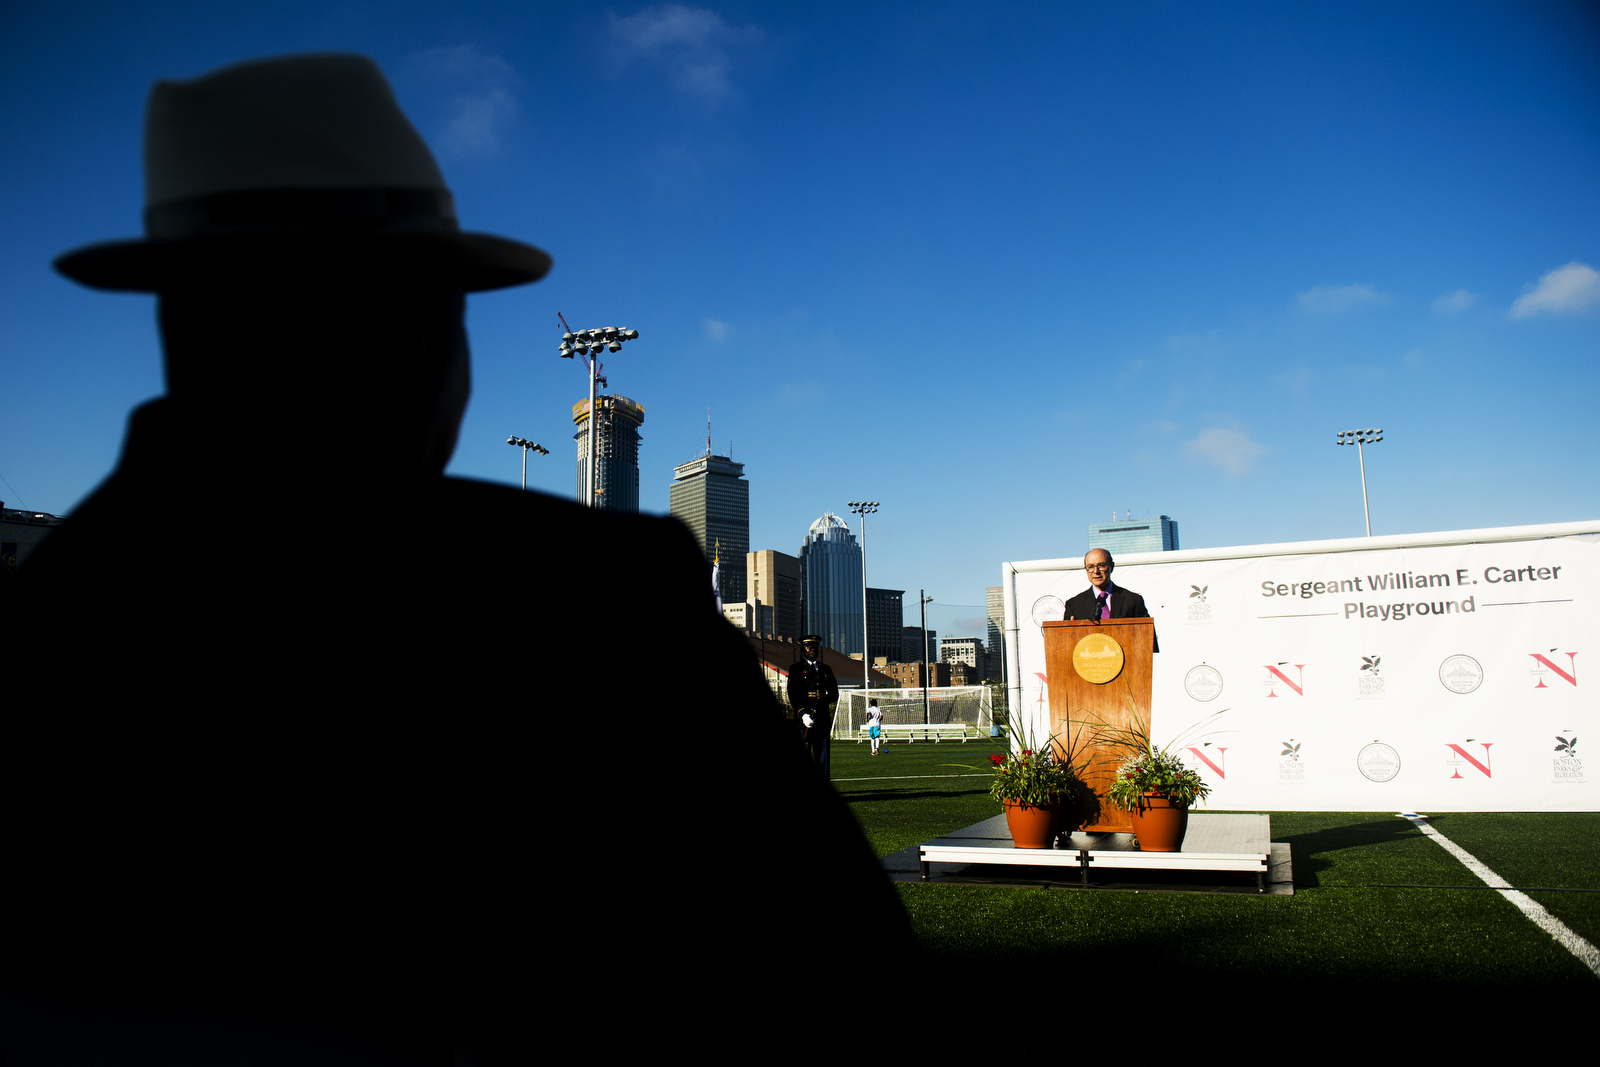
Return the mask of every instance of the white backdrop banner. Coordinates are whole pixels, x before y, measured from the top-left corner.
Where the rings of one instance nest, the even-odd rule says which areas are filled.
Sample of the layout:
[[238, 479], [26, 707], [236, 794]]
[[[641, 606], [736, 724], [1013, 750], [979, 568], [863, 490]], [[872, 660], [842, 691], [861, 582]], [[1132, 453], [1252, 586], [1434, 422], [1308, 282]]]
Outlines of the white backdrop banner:
[[[1142, 595], [1157, 624], [1151, 730], [1160, 744], [1218, 712], [1203, 734], [1181, 748], [1185, 758], [1213, 786], [1208, 808], [1228, 810], [1565, 811], [1600, 809], [1600, 759], [1585, 772], [1583, 754], [1596, 744], [1600, 715], [1595, 612], [1600, 605], [1600, 544], [1582, 537], [1541, 535], [1522, 540], [1493, 540], [1474, 530], [1478, 543], [1439, 544], [1451, 534], [1418, 536], [1427, 546], [1364, 548], [1384, 541], [1322, 542], [1330, 551], [1306, 552], [1293, 545], [1262, 546], [1273, 554], [1194, 551], [1133, 556], [1115, 567], [1114, 582]], [[1062, 617], [1062, 603], [1089, 585], [1076, 559], [1005, 565], [1008, 617], [1016, 628], [1013, 697], [1038, 730], [1047, 724], [1047, 685], [1040, 621]]]

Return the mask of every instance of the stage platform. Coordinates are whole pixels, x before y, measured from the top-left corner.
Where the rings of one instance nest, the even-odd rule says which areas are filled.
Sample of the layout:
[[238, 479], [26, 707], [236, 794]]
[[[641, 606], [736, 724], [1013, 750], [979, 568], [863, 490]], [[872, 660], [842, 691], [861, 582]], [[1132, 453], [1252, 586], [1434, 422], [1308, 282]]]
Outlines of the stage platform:
[[1132, 834], [1072, 833], [1051, 849], [1015, 849], [1003, 814], [894, 854], [882, 862], [893, 880], [993, 886], [1070, 888], [1135, 891], [1293, 895], [1293, 879], [1289, 844], [1272, 844], [1268, 815], [1192, 813], [1181, 851], [1172, 853], [1141, 852]]

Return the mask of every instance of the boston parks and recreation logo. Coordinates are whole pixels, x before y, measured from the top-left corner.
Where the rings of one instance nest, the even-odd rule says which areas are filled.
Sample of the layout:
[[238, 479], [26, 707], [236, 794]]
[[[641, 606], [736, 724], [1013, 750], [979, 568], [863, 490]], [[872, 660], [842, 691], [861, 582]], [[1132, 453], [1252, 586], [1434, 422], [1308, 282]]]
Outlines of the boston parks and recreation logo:
[[1193, 625], [1208, 625], [1212, 622], [1211, 607], [1207, 602], [1208, 586], [1191, 585], [1191, 592], [1187, 600], [1187, 623]]
[[1381, 656], [1362, 656], [1362, 664], [1358, 672], [1358, 688], [1357, 699], [1365, 700], [1386, 698], [1385, 681], [1380, 672]]
[[1305, 766], [1300, 758], [1302, 741], [1291, 738], [1282, 742], [1283, 750], [1279, 753], [1278, 772], [1278, 785], [1306, 785]]
[[1572, 736], [1557, 735], [1553, 765], [1553, 784], [1584, 784], [1581, 759], [1577, 756], [1576, 747], [1578, 738], [1573, 731], [1565, 731]]
[[1401, 769], [1401, 762], [1398, 752], [1391, 746], [1376, 740], [1360, 748], [1356, 758], [1357, 766], [1361, 774], [1369, 780], [1378, 783], [1388, 782], [1397, 777]]
[[1468, 694], [1479, 688], [1484, 680], [1484, 670], [1477, 660], [1465, 654], [1456, 654], [1447, 657], [1441, 662], [1438, 673], [1440, 682], [1450, 691], [1457, 694]]
[[1219, 671], [1211, 666], [1203, 663], [1189, 670], [1185, 676], [1184, 683], [1185, 691], [1191, 698], [1201, 702], [1208, 702], [1216, 698], [1223, 691], [1223, 680]]

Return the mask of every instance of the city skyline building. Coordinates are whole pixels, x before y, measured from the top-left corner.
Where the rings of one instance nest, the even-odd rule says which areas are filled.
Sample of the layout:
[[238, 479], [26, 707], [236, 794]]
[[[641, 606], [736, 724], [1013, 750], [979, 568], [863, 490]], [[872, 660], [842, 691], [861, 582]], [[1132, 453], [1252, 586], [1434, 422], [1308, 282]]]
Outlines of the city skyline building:
[[901, 629], [903, 625], [903, 603], [904, 590], [892, 590], [867, 587], [866, 591], [868, 655], [869, 661], [875, 663], [880, 656], [886, 663], [898, 661], [902, 650]]
[[[902, 638], [902, 663], [918, 663], [924, 661], [924, 645], [923, 628], [914, 626], [903, 626], [901, 630]], [[937, 630], [929, 628], [927, 632], [927, 655], [932, 662], [939, 662]]]
[[1088, 528], [1088, 549], [1103, 548], [1113, 554], [1174, 551], [1179, 549], [1178, 522], [1163, 514], [1156, 520], [1131, 520], [1131, 510], [1128, 519], [1118, 520], [1113, 512], [1112, 522], [1091, 523]]
[[816, 520], [810, 527], [799, 551], [803, 596], [801, 623], [804, 632], [817, 634], [826, 646], [846, 654], [862, 654], [862, 557], [860, 548], [846, 521], [831, 511]]
[[925, 673], [927, 684], [931, 687], [948, 687], [951, 683], [951, 665], [946, 663], [923, 664], [919, 661], [891, 664], [879, 669], [893, 680], [898, 688], [914, 689], [923, 687]]
[[986, 651], [981, 640], [975, 637], [944, 638], [940, 645], [940, 661], [950, 664], [963, 664], [971, 668], [978, 677], [987, 677]]
[[[641, 439], [638, 429], [644, 419], [644, 407], [627, 397], [613, 394], [596, 397], [599, 414], [595, 427], [595, 447], [598, 458], [593, 506], [600, 509], [636, 514], [639, 510], [639, 477], [638, 454]], [[576, 499], [583, 503], [588, 491], [589, 449], [589, 401], [586, 396], [572, 406], [572, 419], [576, 426], [577, 464]]]
[[709, 572], [715, 559], [720, 556], [719, 588], [724, 605], [747, 602], [747, 564], [741, 565], [749, 553], [749, 483], [744, 479], [743, 464], [733, 462], [730, 457], [711, 455], [709, 441], [706, 454], [674, 468], [674, 480], [669, 489], [669, 513], [684, 524], [702, 550]]
[[0, 501], [0, 566], [14, 567], [22, 562], [53, 529], [65, 521], [62, 517], [47, 513], [4, 507], [4, 501]]
[[[802, 636], [799, 629], [800, 585], [800, 562], [798, 558], [774, 549], [751, 551], [746, 557], [747, 595], [750, 603], [760, 602], [763, 608], [762, 620], [770, 613], [771, 626], [760, 631], [794, 639]], [[765, 621], [758, 621], [758, 625], [765, 627]]]
[[986, 587], [986, 599], [988, 630], [988, 651], [991, 658], [990, 665], [990, 674], [992, 678], [1004, 680], [1007, 667], [1005, 660], [1004, 625], [1004, 590], [1002, 586]]

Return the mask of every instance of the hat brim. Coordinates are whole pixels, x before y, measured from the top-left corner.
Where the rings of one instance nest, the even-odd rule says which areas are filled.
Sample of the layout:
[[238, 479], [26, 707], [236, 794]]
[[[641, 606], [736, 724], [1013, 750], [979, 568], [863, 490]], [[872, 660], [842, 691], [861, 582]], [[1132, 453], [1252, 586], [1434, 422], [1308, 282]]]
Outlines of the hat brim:
[[113, 291], [158, 292], [197, 284], [225, 283], [231, 277], [275, 277], [289, 279], [301, 273], [433, 280], [472, 293], [532, 283], [545, 275], [553, 264], [549, 255], [534, 246], [487, 234], [450, 231], [405, 231], [378, 233], [273, 232], [220, 235], [167, 241], [135, 240], [95, 244], [63, 254], [53, 264], [62, 274], [89, 287]]

